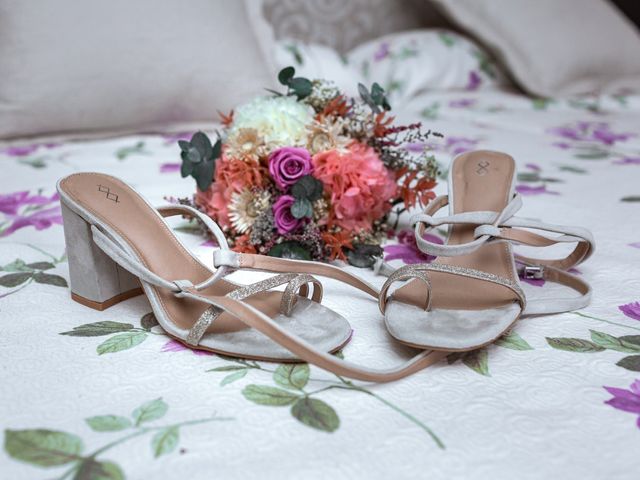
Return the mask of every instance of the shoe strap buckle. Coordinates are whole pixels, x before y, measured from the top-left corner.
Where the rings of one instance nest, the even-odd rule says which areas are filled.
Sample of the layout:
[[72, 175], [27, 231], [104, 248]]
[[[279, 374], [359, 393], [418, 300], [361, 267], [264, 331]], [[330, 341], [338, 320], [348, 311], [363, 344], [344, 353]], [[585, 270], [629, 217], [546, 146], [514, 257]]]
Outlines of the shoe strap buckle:
[[543, 279], [544, 271], [543, 267], [539, 266], [533, 266], [525, 265], [522, 270], [522, 278], [531, 280], [535, 279]]

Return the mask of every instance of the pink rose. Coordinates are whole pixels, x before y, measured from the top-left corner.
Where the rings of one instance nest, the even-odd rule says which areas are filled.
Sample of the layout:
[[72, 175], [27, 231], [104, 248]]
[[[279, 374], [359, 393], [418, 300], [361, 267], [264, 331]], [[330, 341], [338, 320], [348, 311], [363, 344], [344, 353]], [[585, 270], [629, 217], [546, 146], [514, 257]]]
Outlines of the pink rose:
[[274, 204], [272, 208], [273, 210], [275, 224], [279, 233], [284, 235], [298, 228], [302, 222], [302, 219], [295, 218], [291, 212], [291, 207], [295, 201], [294, 197], [290, 195], [282, 195]]
[[271, 176], [277, 185], [282, 190], [286, 190], [288, 186], [295, 184], [300, 178], [311, 173], [312, 169], [311, 157], [308, 151], [304, 148], [284, 147], [273, 151], [269, 157], [269, 171]]

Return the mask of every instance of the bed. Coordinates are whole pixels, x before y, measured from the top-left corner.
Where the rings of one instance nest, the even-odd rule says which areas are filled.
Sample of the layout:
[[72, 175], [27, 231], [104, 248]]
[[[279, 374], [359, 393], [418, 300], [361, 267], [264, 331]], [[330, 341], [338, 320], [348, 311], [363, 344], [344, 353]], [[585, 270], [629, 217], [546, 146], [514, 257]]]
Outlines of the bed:
[[[40, 141], [3, 146], [0, 155], [0, 313], [2, 328], [0, 355], [3, 383], [0, 395], [5, 446], [0, 454], [2, 478], [271, 478], [534, 478], [635, 479], [639, 467], [640, 424], [640, 95], [624, 94], [542, 99], [522, 94], [477, 54], [457, 63], [460, 71], [438, 88], [391, 86], [405, 42], [441, 42], [439, 48], [459, 48], [469, 54], [467, 41], [448, 31], [430, 29], [428, 38], [402, 35], [375, 41], [346, 55], [346, 62], [334, 62], [338, 53], [282, 40], [277, 55], [283, 64], [302, 59], [298, 66], [350, 83], [374, 74], [394, 92], [391, 98], [401, 120], [422, 122], [445, 136], [430, 144], [444, 174], [451, 157], [474, 148], [509, 152], [518, 162], [518, 191], [524, 198], [523, 216], [588, 227], [594, 233], [598, 247], [592, 259], [574, 272], [590, 282], [595, 292], [590, 306], [577, 312], [521, 319], [510, 333], [491, 346], [465, 354], [454, 354], [432, 367], [403, 380], [381, 385], [352, 382], [307, 365], [283, 365], [234, 359], [188, 350], [162, 333], [144, 296], [131, 299], [100, 313], [70, 301], [64, 240], [55, 181], [76, 171], [99, 171], [121, 177], [157, 205], [193, 194], [193, 182], [180, 178], [178, 140], [191, 132], [121, 136], [87, 141]], [[414, 352], [390, 341], [375, 303], [326, 280], [325, 303], [348, 318], [356, 332], [342, 353], [347, 359], [377, 367], [398, 363]], [[171, 226], [204, 262], [210, 263], [213, 249], [185, 220], [175, 220]], [[386, 243], [385, 256], [395, 266], [415, 261], [420, 255], [406, 236]], [[547, 296], [554, 287], [529, 279], [524, 286], [531, 297]], [[381, 287], [385, 279], [370, 270], [344, 267]], [[447, 183], [441, 180], [436, 191], [444, 194]], [[423, 61], [406, 54], [402, 62]], [[258, 278], [244, 273], [239, 282]]]

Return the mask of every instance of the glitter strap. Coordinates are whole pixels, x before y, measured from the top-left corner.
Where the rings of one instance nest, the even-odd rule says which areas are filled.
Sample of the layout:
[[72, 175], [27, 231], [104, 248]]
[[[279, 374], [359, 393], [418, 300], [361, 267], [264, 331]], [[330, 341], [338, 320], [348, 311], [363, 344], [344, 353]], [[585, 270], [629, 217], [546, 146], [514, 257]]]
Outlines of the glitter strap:
[[[309, 292], [309, 284], [313, 285], [311, 300], [320, 303], [322, 299], [322, 284], [309, 274], [283, 274], [271, 277], [264, 280], [235, 289], [225, 296], [234, 300], [241, 300], [261, 292], [267, 291], [278, 286], [287, 285], [282, 295], [280, 310], [285, 316], [290, 316], [299, 296], [308, 298]], [[194, 324], [187, 335], [186, 342], [193, 346], [197, 346], [208, 328], [223, 311], [223, 310], [213, 305], [206, 309]]]
[[380, 311], [384, 314], [388, 302], [391, 295], [387, 295], [388, 290], [394, 282], [416, 278], [424, 282], [427, 286], [426, 310], [430, 309], [432, 301], [431, 296], [432, 287], [431, 280], [428, 272], [437, 272], [454, 275], [457, 275], [497, 284], [508, 288], [514, 292], [523, 310], [526, 308], [526, 299], [523, 291], [517, 282], [507, 278], [479, 270], [451, 265], [439, 264], [415, 264], [402, 267], [392, 273], [383, 286], [380, 293], [379, 302]]

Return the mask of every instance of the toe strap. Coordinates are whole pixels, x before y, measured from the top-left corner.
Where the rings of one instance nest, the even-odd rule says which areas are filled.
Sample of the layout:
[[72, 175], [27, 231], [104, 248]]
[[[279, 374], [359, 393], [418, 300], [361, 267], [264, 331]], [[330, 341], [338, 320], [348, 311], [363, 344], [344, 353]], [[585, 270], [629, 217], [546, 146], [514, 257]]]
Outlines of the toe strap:
[[428, 291], [428, 296], [425, 309], [429, 310], [432, 302], [431, 295], [432, 287], [429, 272], [438, 272], [446, 274], [462, 276], [479, 280], [489, 282], [503, 286], [514, 292], [517, 300], [523, 310], [526, 308], [526, 298], [524, 293], [519, 284], [514, 280], [479, 270], [452, 265], [432, 263], [433, 264], [421, 264], [407, 265], [398, 269], [390, 276], [382, 287], [379, 299], [379, 308], [384, 315], [389, 298], [388, 291], [391, 285], [397, 281], [408, 280], [414, 278], [421, 280], [427, 285]]
[[[280, 305], [280, 310], [285, 316], [290, 316], [299, 296], [309, 298], [309, 285], [313, 286], [310, 299], [318, 303], [322, 300], [323, 291], [321, 282], [309, 274], [291, 274], [278, 275], [238, 288], [229, 293], [225, 296], [237, 301], [285, 284], [287, 285], [283, 293]], [[204, 311], [189, 331], [186, 342], [194, 346], [198, 345], [203, 335], [216, 318], [224, 311], [213, 305]]]

